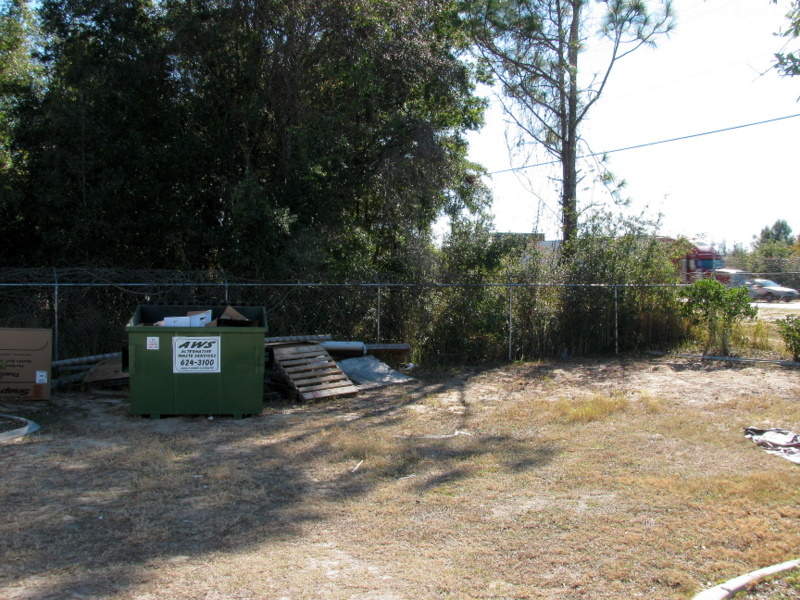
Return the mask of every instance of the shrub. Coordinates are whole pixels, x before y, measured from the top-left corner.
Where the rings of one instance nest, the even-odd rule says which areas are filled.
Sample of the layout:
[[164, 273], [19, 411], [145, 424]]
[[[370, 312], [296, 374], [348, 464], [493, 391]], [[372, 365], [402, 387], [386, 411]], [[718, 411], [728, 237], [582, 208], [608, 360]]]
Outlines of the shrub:
[[677, 283], [676, 269], [671, 259], [672, 247], [664, 244], [657, 235], [658, 224], [641, 217], [615, 215], [601, 210], [585, 216], [577, 238], [573, 243], [565, 269], [565, 284], [615, 284], [618, 288], [567, 287], [564, 291], [563, 310], [561, 316], [564, 345], [574, 356], [615, 351], [618, 342], [622, 351], [665, 346], [677, 341], [682, 331], [677, 288], [665, 286]]
[[729, 288], [718, 281], [711, 279], [704, 279], [696, 282], [687, 288], [687, 299], [682, 311], [693, 325], [702, 327], [708, 335], [704, 352], [715, 346], [724, 357], [730, 354], [731, 339], [735, 326], [745, 319], [754, 318], [758, 311], [750, 305], [750, 298], [745, 287]]
[[792, 355], [795, 362], [800, 362], [800, 317], [796, 316], [788, 316], [783, 320], [778, 322], [779, 332], [788, 350]]

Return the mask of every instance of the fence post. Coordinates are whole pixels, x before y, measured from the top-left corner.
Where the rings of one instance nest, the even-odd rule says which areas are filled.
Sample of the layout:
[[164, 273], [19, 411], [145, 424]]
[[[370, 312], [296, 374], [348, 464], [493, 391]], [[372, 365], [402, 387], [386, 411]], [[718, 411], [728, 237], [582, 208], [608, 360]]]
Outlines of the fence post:
[[59, 346], [59, 336], [58, 332], [59, 326], [59, 290], [57, 272], [56, 267], [53, 268], [54, 278], [54, 317], [53, 340], [53, 360], [55, 361], [59, 360], [59, 354], [58, 350]]
[[227, 277], [225, 272], [223, 268], [220, 268], [221, 273], [223, 277], [224, 291], [224, 297], [226, 306], [229, 302], [229, 289]]
[[508, 286], [509, 296], [509, 311], [508, 315], [509, 321], [509, 327], [508, 350], [508, 359], [510, 363], [513, 359], [512, 343], [513, 341], [513, 287], [510, 283]]
[[381, 302], [382, 288], [380, 280], [376, 272], [377, 286], [377, 337], [376, 344], [381, 344]]
[[614, 284], [614, 296], [615, 318], [615, 354], [618, 355], [619, 353], [619, 337], [618, 314], [618, 286]]

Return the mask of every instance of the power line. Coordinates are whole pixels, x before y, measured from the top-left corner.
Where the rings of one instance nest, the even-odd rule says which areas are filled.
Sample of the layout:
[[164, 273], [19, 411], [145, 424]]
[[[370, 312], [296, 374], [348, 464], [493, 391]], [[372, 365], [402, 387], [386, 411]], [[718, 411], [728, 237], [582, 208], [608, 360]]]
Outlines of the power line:
[[[800, 113], [757, 122], [740, 125], [694, 134], [668, 139], [640, 144], [606, 151], [590, 153], [576, 157], [578, 159], [582, 159], [608, 155], [609, 154], [648, 147], [710, 135], [721, 133], [754, 126], [772, 123], [793, 118], [800, 117]], [[550, 161], [516, 167], [491, 172], [487, 175], [492, 175], [549, 165], [560, 163], [559, 159]]]

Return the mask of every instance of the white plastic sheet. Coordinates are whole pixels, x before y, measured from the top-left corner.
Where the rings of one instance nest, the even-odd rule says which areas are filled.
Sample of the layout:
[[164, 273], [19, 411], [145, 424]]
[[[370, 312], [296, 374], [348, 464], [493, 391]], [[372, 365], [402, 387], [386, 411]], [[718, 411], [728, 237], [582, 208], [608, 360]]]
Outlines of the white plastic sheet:
[[750, 427], [745, 429], [745, 436], [764, 449], [766, 452], [777, 455], [796, 464], [800, 464], [800, 435], [794, 433], [788, 430], [778, 428], [765, 430]]
[[362, 356], [338, 361], [339, 366], [351, 380], [358, 383], [360, 389], [368, 389], [388, 385], [403, 384], [414, 380], [414, 378], [396, 371], [372, 355]]

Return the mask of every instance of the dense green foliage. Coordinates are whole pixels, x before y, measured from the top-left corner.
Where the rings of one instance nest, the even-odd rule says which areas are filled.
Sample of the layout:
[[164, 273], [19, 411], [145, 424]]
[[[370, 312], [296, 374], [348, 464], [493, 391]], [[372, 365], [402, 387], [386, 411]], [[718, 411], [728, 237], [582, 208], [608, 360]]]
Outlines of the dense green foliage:
[[766, 227], [761, 230], [759, 237], [756, 243], [757, 246], [761, 246], [775, 243], [780, 244], [791, 245], [794, 241], [791, 228], [786, 220], [779, 219], [770, 227]]
[[[785, 259], [791, 257], [795, 252], [794, 243], [796, 241], [792, 233], [792, 229], [785, 220], [778, 220], [770, 227], [763, 228], [753, 244], [753, 255], [764, 261], [771, 261], [773, 265], [759, 265], [764, 267], [773, 266], [780, 263], [780, 259]], [[771, 259], [779, 259], [777, 262]]]
[[646, 221], [596, 212], [584, 218], [568, 260], [564, 260], [557, 248], [543, 243], [535, 236], [495, 234], [482, 223], [461, 223], [446, 239], [441, 255], [441, 272], [459, 275], [443, 281], [461, 282], [458, 286], [433, 289], [425, 302], [425, 316], [418, 320], [424, 324], [418, 334], [421, 357], [426, 360], [450, 356], [475, 359], [526, 359], [564, 355], [579, 356], [672, 347], [685, 334], [676, 269], [668, 247], [654, 235], [658, 225]]
[[[9, 174], [12, 167], [12, 136], [15, 124], [13, 112], [19, 100], [26, 94], [35, 89], [41, 74], [38, 65], [32, 58], [31, 53], [37, 36], [32, 13], [24, 0], [0, 0], [0, 185], [9, 183], [2, 177]], [[5, 189], [0, 188], [0, 192], [5, 193]]]
[[413, 277], [413, 256], [430, 241], [430, 226], [439, 215], [482, 210], [487, 200], [475, 166], [467, 163], [464, 131], [479, 126], [483, 104], [473, 96], [473, 71], [459, 58], [467, 41], [455, 25], [453, 1], [441, 0], [423, 3], [380, 0], [282, 1], [156, 0], [42, 0], [38, 14], [43, 35], [38, 56], [47, 73], [42, 93], [15, 93], [13, 106], [14, 124], [9, 143], [16, 149], [15, 162], [3, 178], [6, 192], [1, 201], [4, 261], [13, 264], [84, 264], [173, 268], [220, 268], [270, 279], [363, 277], [378, 271], [400, 277]]
[[[669, 345], [679, 339], [683, 332], [679, 315], [678, 288], [672, 287], [677, 280], [674, 258], [675, 248], [663, 244], [656, 234], [657, 225], [640, 218], [621, 218], [602, 212], [595, 212], [588, 215], [580, 227], [567, 270], [566, 282], [572, 284], [617, 284], [615, 288], [600, 293], [580, 287], [569, 287], [564, 290], [567, 304], [566, 318], [575, 325], [567, 329], [569, 336], [565, 345], [570, 351], [582, 356], [599, 347], [628, 350]], [[604, 330], [596, 317], [597, 313], [613, 313], [619, 315], [613, 331], [607, 323]]]
[[492, 284], [508, 281], [505, 270], [511, 256], [519, 258], [525, 247], [525, 236], [510, 236], [495, 233], [487, 220], [456, 219], [442, 246], [438, 266], [439, 278], [444, 287], [434, 287], [425, 302], [425, 317], [421, 320], [418, 335], [427, 358], [460, 359], [467, 357], [473, 360], [498, 359], [505, 357], [509, 323], [507, 289], [496, 287]]
[[800, 317], [796, 316], [787, 316], [782, 320], [777, 322], [780, 334], [785, 344], [787, 349], [792, 355], [795, 362], [800, 362]]
[[[618, 0], [595, 6], [581, 0], [532, 2], [528, 0], [325, 0], [0, 0], [0, 257], [8, 266], [71, 266], [194, 270], [261, 281], [304, 280], [411, 283], [416, 285], [331, 291], [321, 304], [317, 288], [270, 297], [275, 322], [299, 334], [326, 330], [360, 338], [413, 342], [417, 359], [478, 360], [609, 353], [672, 346], [686, 331], [682, 314], [706, 328], [707, 342], [728, 353], [731, 324], [750, 315], [744, 290], [726, 290], [708, 281], [691, 287], [687, 303], [680, 302], [674, 258], [658, 240], [655, 224], [585, 210], [578, 221], [576, 156], [580, 124], [603, 90], [614, 61], [672, 27], [668, 6], [654, 17], [645, 2]], [[544, 246], [536, 235], [498, 235], [486, 213], [490, 199], [478, 166], [467, 162], [466, 132], [481, 125], [483, 102], [474, 96], [474, 82], [500, 80], [512, 114], [525, 140], [539, 143], [562, 162], [563, 247]], [[779, 221], [761, 232], [739, 269], [754, 272], [784, 271], [800, 252], [787, 221]], [[602, 27], [611, 59], [590, 87], [579, 88], [577, 75], [592, 19]], [[439, 248], [433, 245], [433, 224], [444, 215], [451, 224]], [[114, 302], [101, 298], [97, 310]]]
[[687, 288], [686, 293], [687, 299], [683, 307], [683, 313], [693, 325], [702, 327], [707, 335], [705, 353], [711, 348], [716, 348], [724, 357], [730, 354], [731, 339], [735, 325], [746, 319], [754, 318], [757, 314], [757, 310], [751, 306], [747, 289], [743, 287], [727, 287], [715, 279], [701, 279]]
[[[318, 0], [43, 0], [37, 3], [15, 0], [2, 4], [3, 44], [0, 48], [0, 148], [3, 158], [0, 174], [0, 255], [7, 265], [221, 270], [256, 280], [390, 281], [423, 283], [421, 288], [385, 288], [380, 307], [370, 308], [371, 295], [331, 303], [341, 313], [336, 331], [351, 323], [350, 335], [368, 336], [380, 317], [383, 339], [414, 340], [420, 356], [471, 359], [598, 353], [652, 343], [655, 330], [673, 332], [665, 300], [625, 288], [577, 289], [572, 283], [647, 284], [666, 282], [669, 269], [649, 241], [653, 231], [615, 221], [608, 215], [586, 220], [573, 242], [569, 261], [556, 249], [539, 246], [536, 236], [498, 236], [484, 212], [490, 200], [478, 167], [466, 161], [465, 132], [481, 125], [483, 102], [472, 94], [481, 68], [466, 58], [477, 27], [460, 1]], [[445, 214], [451, 225], [439, 249], [433, 246], [432, 225]], [[285, 321], [323, 327], [313, 321], [302, 307]], [[290, 310], [284, 299], [275, 310]]]

